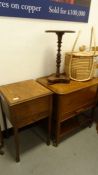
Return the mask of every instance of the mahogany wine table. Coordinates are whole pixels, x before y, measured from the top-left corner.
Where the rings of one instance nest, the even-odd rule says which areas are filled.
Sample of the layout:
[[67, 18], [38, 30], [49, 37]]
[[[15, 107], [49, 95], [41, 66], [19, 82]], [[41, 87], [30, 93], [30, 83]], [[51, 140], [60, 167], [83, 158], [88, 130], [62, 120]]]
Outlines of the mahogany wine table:
[[56, 73], [48, 77], [48, 80], [51, 84], [64, 82], [67, 83], [69, 82], [69, 78], [64, 74], [61, 74], [60, 72], [61, 58], [61, 48], [62, 38], [65, 33], [73, 33], [76, 31], [67, 30], [63, 31], [65, 30], [62, 31], [56, 30], [48, 30], [45, 32], [51, 33], [55, 33], [57, 36], [57, 49], [56, 64]]

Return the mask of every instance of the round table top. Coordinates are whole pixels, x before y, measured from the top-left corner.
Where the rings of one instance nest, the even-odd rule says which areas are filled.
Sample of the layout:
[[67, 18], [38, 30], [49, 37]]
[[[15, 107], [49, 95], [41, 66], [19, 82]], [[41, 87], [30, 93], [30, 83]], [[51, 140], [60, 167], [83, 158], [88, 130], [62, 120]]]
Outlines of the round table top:
[[75, 31], [69, 30], [48, 30], [45, 32], [54, 33], [75, 33]]

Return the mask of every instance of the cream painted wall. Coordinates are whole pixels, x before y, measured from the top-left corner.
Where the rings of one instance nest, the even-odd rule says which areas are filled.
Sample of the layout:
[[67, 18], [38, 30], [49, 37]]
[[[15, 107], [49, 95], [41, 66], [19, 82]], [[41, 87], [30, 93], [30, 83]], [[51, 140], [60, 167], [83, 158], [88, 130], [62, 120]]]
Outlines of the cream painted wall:
[[19, 81], [33, 78], [34, 79], [38, 77], [47, 75], [52, 73], [55, 72], [55, 68], [56, 46], [56, 35], [54, 34], [45, 33], [45, 30], [53, 29], [62, 30], [74, 30], [77, 32], [74, 34], [70, 34], [64, 35], [63, 39], [62, 50], [62, 65], [61, 70], [63, 70], [64, 56], [65, 51], [70, 51], [72, 47], [74, 41], [77, 35], [77, 33], [80, 29], [82, 31], [80, 39], [77, 44], [77, 49], [80, 45], [85, 44], [89, 47], [90, 31], [90, 30], [92, 26], [93, 25], [96, 31], [96, 41], [98, 45], [98, 32], [97, 34], [98, 28], [98, 1], [94, 0], [92, 0], [91, 5], [89, 19], [88, 23], [79, 23], [62, 21], [42, 20], [28, 19], [18, 18], [0, 17], [0, 85]]

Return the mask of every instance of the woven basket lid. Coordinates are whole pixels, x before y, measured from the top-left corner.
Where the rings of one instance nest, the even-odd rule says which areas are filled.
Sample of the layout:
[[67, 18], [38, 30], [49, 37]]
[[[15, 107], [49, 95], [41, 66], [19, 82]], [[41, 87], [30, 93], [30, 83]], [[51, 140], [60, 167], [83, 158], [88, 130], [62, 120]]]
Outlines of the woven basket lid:
[[94, 51], [84, 51], [82, 52], [68, 52], [65, 54], [71, 55], [72, 54], [74, 56], [79, 57], [82, 56], [80, 57], [84, 56], [86, 57], [93, 56], [98, 56], [98, 52], [97, 50], [94, 54]]

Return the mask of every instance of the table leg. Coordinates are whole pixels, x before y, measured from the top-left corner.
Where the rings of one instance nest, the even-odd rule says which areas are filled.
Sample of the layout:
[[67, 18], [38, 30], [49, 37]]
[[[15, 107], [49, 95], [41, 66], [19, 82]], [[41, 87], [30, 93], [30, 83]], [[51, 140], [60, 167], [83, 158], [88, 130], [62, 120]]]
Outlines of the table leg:
[[96, 123], [96, 128], [98, 134], [98, 123]]
[[3, 143], [3, 138], [1, 130], [1, 126], [0, 128], [0, 154], [3, 155], [4, 153], [1, 149], [2, 148], [4, 144]]
[[1, 100], [0, 98], [1, 105], [1, 109], [3, 120], [5, 133], [5, 137], [8, 138], [8, 134], [7, 123], [5, 113], [3, 107], [3, 105]]
[[52, 99], [53, 101], [52, 96], [50, 96], [50, 112], [48, 118], [48, 134], [47, 141], [47, 145], [50, 145], [50, 141], [51, 133], [51, 124], [52, 110]]
[[3, 147], [4, 143], [3, 142], [3, 135], [2, 137], [1, 126], [0, 128], [0, 147]]
[[18, 132], [18, 128], [14, 127], [14, 136], [15, 140], [16, 154], [16, 162], [19, 162], [20, 160], [19, 147], [19, 141]]
[[56, 125], [55, 133], [55, 137], [53, 141], [53, 144], [56, 148], [58, 146], [59, 140], [60, 130], [60, 126], [59, 122], [55, 121], [57, 122]]
[[91, 127], [94, 121], [95, 108], [94, 106], [91, 110], [91, 115], [89, 125], [89, 127]]
[[51, 117], [49, 115], [48, 120], [48, 132], [47, 141], [47, 145], [50, 145], [50, 141], [51, 131]]
[[56, 146], [58, 146], [60, 133], [60, 123], [57, 123], [56, 134]]

